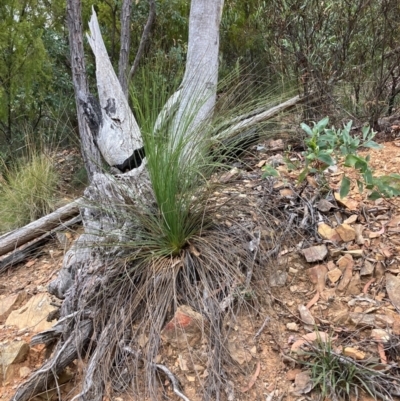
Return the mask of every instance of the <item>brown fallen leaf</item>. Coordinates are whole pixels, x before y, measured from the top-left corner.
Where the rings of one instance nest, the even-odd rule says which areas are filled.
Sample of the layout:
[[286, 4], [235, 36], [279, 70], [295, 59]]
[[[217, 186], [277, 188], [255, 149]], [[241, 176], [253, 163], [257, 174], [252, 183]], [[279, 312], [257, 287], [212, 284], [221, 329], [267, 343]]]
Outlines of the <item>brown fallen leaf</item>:
[[36, 260], [31, 260], [26, 263], [25, 266], [29, 268], [30, 267], [31, 267], [35, 264], [37, 260], [35, 259]]
[[320, 295], [321, 294], [317, 291], [314, 297], [310, 300], [306, 306], [309, 310], [319, 299]]
[[379, 355], [382, 363], [387, 364], [387, 358], [385, 353], [384, 346], [382, 342], [379, 342], [377, 345]]
[[327, 342], [331, 339], [328, 333], [324, 332], [312, 332], [314, 333], [309, 333], [303, 336], [298, 340], [293, 343], [291, 347], [291, 352], [295, 352], [296, 354], [300, 350], [302, 345], [311, 343], [318, 340], [318, 341]]
[[363, 293], [366, 294], [367, 294], [368, 291], [371, 284], [375, 282], [376, 280], [377, 279], [373, 278], [367, 282], [363, 288]]
[[244, 393], [251, 389], [255, 383], [260, 372], [260, 368], [261, 366], [259, 360], [257, 363], [256, 370], [254, 374], [251, 378], [248, 385], [244, 388], [240, 390], [243, 394]]

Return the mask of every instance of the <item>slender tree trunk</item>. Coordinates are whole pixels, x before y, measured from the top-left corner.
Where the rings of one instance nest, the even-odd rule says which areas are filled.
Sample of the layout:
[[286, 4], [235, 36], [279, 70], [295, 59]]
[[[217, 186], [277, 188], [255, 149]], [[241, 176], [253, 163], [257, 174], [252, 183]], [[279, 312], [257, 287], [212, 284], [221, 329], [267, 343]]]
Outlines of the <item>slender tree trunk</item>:
[[130, 23], [132, 8], [132, 0], [124, 0], [122, 5], [121, 14], [121, 30], [119, 62], [118, 74], [118, 78], [126, 98], [128, 98], [128, 86], [127, 71], [129, 60], [130, 38], [131, 40], [130, 31]]
[[99, 151], [95, 144], [93, 134], [88, 121], [84, 113], [84, 106], [81, 100], [89, 97], [88, 83], [86, 73], [84, 57], [83, 39], [81, 13], [81, 4], [80, 0], [67, 0], [67, 21], [69, 32], [69, 40], [71, 59], [71, 63], [72, 77], [74, 86], [79, 130], [81, 141], [81, 150], [85, 166], [90, 180], [91, 180], [94, 174], [101, 171], [101, 156]]
[[144, 52], [145, 46], [149, 38], [152, 27], [155, 20], [156, 14], [156, 9], [155, 0], [149, 0], [149, 14], [141, 39], [138, 50], [128, 76], [128, 83], [132, 79], [138, 68], [140, 60]]
[[[192, 1], [190, 12], [188, 49], [185, 73], [182, 84], [179, 107], [175, 117], [174, 130], [177, 136], [181, 138], [188, 135], [188, 131], [193, 132], [197, 127], [211, 116], [215, 105], [218, 77], [219, 35], [219, 29], [224, 0], [204, 0], [202, 1]], [[192, 151], [197, 141], [201, 141], [202, 138], [193, 138], [186, 144], [187, 150], [185, 153]], [[181, 124], [182, 120], [186, 122], [190, 121], [189, 125]]]

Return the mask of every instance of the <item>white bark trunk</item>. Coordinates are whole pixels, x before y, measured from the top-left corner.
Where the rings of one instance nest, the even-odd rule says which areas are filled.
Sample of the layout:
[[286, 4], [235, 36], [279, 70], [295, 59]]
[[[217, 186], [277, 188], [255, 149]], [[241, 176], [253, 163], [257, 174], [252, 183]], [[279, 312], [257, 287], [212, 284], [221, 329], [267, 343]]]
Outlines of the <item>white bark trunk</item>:
[[[215, 103], [218, 78], [219, 32], [219, 28], [224, 0], [203, 0], [201, 1], [192, 1], [191, 6], [189, 24], [189, 34], [187, 60], [185, 74], [183, 79], [179, 107], [175, 117], [174, 132], [177, 137], [177, 142], [195, 132], [197, 128], [211, 116]], [[184, 154], [195, 149], [197, 140], [202, 140], [194, 134], [185, 147]]]

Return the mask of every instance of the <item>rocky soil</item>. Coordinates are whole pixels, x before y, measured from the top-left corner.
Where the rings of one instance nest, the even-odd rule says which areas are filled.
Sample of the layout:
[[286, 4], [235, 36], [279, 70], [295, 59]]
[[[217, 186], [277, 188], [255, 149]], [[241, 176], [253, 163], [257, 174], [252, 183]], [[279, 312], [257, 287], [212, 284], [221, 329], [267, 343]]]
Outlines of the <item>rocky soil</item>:
[[[299, 357], [301, 346], [316, 339], [316, 328], [320, 338], [328, 338], [336, 352], [358, 361], [373, 360], [384, 368], [390, 368], [393, 375], [399, 374], [400, 342], [400, 198], [370, 201], [367, 192], [360, 194], [355, 187], [346, 199], [342, 199], [334, 192], [339, 189], [343, 168], [327, 173], [328, 188], [322, 197], [318, 190], [319, 185], [312, 176], [302, 185], [297, 184], [298, 171], [289, 171], [282, 156], [297, 158], [296, 154], [286, 154], [280, 141], [257, 146], [253, 156], [247, 158], [222, 177], [227, 186], [217, 197], [238, 197], [247, 203], [264, 197], [266, 207], [286, 212], [287, 220], [278, 219], [268, 227], [261, 227], [261, 240], [271, 241], [271, 262], [266, 268], [266, 281], [255, 285], [254, 293], [242, 294], [248, 302], [248, 308], [240, 310], [227, 338], [227, 349], [233, 360], [230, 376], [235, 377], [231, 393], [227, 392], [227, 400], [301, 400], [316, 396], [308, 373], [292, 360]], [[47, 286], [61, 267], [63, 255], [73, 239], [80, 235], [78, 226], [59, 235], [37, 255], [24, 263], [13, 267], [0, 276], [0, 399], [9, 400], [18, 386], [33, 370], [38, 369], [51, 350], [28, 345], [32, 336], [54, 324], [60, 302], [47, 294]], [[182, 306], [160, 334], [164, 344], [157, 363], [163, 364], [179, 379], [184, 393], [191, 401], [197, 400], [198, 390], [207, 374], [199, 321], [203, 318], [188, 307]], [[379, 176], [400, 172], [400, 142], [385, 142], [382, 149], [370, 152], [372, 165]], [[36, 400], [56, 400], [61, 394], [62, 400], [70, 400], [77, 391], [82, 364], [76, 360], [58, 380], [60, 394], [53, 388]], [[272, 159], [282, 176], [277, 179], [262, 179], [261, 167]], [[273, 226], [287, 226], [286, 241], [273, 238]], [[178, 399], [167, 379], [163, 384], [170, 399]], [[122, 392], [114, 401], [126, 401], [131, 399]]]

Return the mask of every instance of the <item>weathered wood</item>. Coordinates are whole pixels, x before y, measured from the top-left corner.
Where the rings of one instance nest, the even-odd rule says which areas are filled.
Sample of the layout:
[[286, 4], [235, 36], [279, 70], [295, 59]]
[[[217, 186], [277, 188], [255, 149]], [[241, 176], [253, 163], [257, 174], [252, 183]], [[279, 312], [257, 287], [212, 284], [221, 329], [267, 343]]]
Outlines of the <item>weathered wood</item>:
[[81, 216], [79, 215], [63, 223], [54, 229], [33, 240], [32, 242], [23, 245], [16, 250], [10, 254], [4, 257], [0, 258], [0, 274], [9, 268], [15, 265], [24, 261], [30, 257], [34, 255], [38, 256], [39, 249], [45, 245], [52, 237], [55, 233], [66, 228], [78, 223], [81, 221]]
[[69, 39], [72, 75], [74, 87], [80, 138], [81, 138], [81, 151], [89, 179], [90, 180], [95, 173], [101, 171], [101, 156], [99, 151], [94, 142], [94, 136], [86, 119], [80, 97], [88, 98], [89, 92], [84, 57], [81, 12], [81, 4], [80, 0], [67, 0], [67, 22], [69, 33]]
[[247, 115], [243, 116], [239, 116], [235, 118], [231, 121], [232, 124], [227, 128], [219, 132], [212, 139], [219, 140], [223, 140], [227, 138], [235, 136], [259, 123], [264, 122], [280, 114], [281, 113], [290, 109], [298, 104], [310, 99], [311, 96], [301, 97], [297, 95], [280, 104], [273, 107], [265, 110], [261, 110], [256, 114], [249, 117]]
[[57, 386], [57, 377], [63, 370], [79, 356], [83, 348], [89, 341], [93, 328], [90, 320], [85, 320], [78, 323], [79, 330], [74, 331], [64, 343], [59, 343], [52, 358], [46, 361], [42, 368], [34, 372], [27, 381], [22, 384], [17, 390], [15, 394], [10, 401], [28, 401], [35, 395], [46, 390], [50, 384], [55, 382]]
[[90, 35], [86, 35], [96, 59], [96, 74], [98, 93], [102, 115], [102, 122], [96, 139], [96, 143], [103, 157], [110, 166], [116, 166], [123, 165], [127, 160], [133, 156], [135, 151], [143, 148], [143, 142], [141, 136], [140, 130], [127, 101], [107, 53], [102, 37], [96, 14], [93, 9], [92, 16], [89, 23]]
[[[64, 257], [63, 264], [57, 278], [49, 286], [49, 292], [61, 299], [65, 298], [67, 291], [74, 285], [77, 271], [86, 271], [90, 268], [91, 272], [102, 268], [106, 260], [118, 254], [127, 240], [132, 238], [127, 237], [127, 232], [132, 229], [128, 222], [133, 220], [126, 215], [129, 211], [126, 206], [127, 199], [132, 204], [140, 200], [135, 210], [140, 211], [140, 202], [151, 202], [153, 195], [147, 170], [144, 163], [138, 168], [133, 170], [128, 174], [115, 177], [108, 174], [96, 174], [93, 178], [91, 185], [85, 191], [85, 200], [81, 202], [81, 212], [85, 231], [72, 245]], [[71, 311], [68, 307], [68, 314], [73, 312], [73, 306]]]
[[6, 235], [0, 239], [0, 256], [12, 251], [13, 251], [22, 245], [50, 231], [72, 217], [79, 214], [79, 204], [82, 200], [81, 198], [58, 209], [50, 214], [43, 217], [25, 226]]

